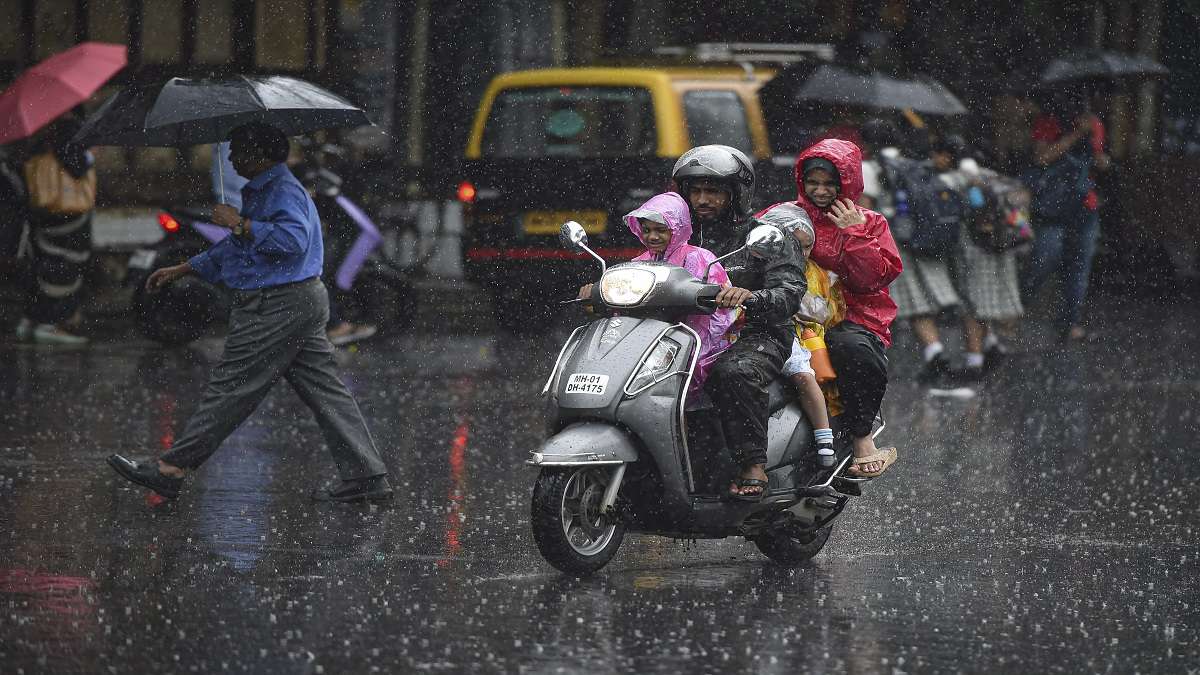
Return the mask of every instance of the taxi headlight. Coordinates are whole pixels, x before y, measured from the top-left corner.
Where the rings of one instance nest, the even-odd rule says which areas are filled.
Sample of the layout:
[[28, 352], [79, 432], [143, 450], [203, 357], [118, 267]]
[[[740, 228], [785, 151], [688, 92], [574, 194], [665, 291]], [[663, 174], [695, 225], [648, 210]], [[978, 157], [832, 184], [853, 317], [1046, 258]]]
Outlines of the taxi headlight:
[[643, 269], [618, 269], [607, 272], [601, 280], [601, 296], [606, 304], [614, 306], [630, 306], [635, 305], [644, 300], [654, 286], [655, 276], [653, 272]]

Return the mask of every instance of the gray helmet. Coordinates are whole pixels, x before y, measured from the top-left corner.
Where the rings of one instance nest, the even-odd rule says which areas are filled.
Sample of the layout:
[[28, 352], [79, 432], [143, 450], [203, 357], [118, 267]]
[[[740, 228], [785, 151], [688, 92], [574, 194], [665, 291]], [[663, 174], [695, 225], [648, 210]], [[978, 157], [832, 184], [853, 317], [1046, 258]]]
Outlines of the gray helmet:
[[672, 177], [680, 191], [686, 197], [687, 185], [693, 179], [712, 179], [728, 185], [731, 192], [731, 205], [735, 214], [740, 217], [750, 213], [755, 187], [755, 174], [751, 160], [741, 150], [725, 145], [704, 145], [690, 149], [679, 158], [674, 167]]

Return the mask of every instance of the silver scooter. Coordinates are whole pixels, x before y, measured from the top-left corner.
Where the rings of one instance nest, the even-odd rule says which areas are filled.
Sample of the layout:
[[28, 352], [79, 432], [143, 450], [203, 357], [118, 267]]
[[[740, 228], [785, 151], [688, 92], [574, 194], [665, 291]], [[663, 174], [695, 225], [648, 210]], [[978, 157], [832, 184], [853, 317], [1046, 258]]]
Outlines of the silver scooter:
[[[832, 470], [817, 467], [811, 428], [785, 378], [771, 386], [766, 495], [758, 503], [729, 499], [728, 489], [735, 470], [712, 405], [685, 399], [699, 353], [700, 336], [683, 322], [686, 315], [714, 312], [719, 286], [697, 279], [681, 267], [659, 262], [632, 262], [609, 267], [589, 248], [583, 226], [571, 221], [562, 226], [560, 237], [566, 246], [588, 253], [600, 262], [602, 275], [589, 301], [599, 317], [574, 331], [562, 347], [542, 393], [548, 400], [548, 437], [527, 463], [540, 469], [533, 491], [531, 521], [534, 538], [543, 557], [559, 570], [576, 575], [592, 574], [610, 561], [628, 531], [685, 539], [745, 536], [773, 561], [794, 566], [815, 556], [827, 542], [833, 522], [863, 481], [843, 475], [851, 453], [843, 438], [838, 444], [838, 462]], [[780, 254], [786, 233], [771, 224], [752, 228], [745, 246], [718, 260], [744, 252], [766, 259]], [[756, 310], [752, 300], [745, 305], [747, 313]]]

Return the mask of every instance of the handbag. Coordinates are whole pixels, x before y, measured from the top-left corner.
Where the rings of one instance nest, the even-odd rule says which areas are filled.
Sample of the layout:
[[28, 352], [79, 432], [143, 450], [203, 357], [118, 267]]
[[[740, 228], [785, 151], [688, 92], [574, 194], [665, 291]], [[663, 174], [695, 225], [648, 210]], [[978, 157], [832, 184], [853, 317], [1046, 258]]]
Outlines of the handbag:
[[94, 169], [90, 169], [81, 177], [77, 178], [69, 173], [52, 153], [43, 153], [30, 158], [24, 166], [30, 208], [58, 215], [79, 215], [89, 212], [94, 208], [96, 193], [96, 175]]

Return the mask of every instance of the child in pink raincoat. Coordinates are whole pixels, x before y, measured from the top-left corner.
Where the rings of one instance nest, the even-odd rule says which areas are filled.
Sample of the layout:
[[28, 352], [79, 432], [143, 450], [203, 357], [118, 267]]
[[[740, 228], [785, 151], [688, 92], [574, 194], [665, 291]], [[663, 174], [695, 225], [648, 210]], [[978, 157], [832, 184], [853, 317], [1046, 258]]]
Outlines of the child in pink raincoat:
[[[682, 267], [699, 279], [703, 279], [706, 266], [717, 257], [709, 250], [688, 244], [692, 231], [690, 210], [686, 201], [678, 193], [668, 192], [654, 196], [637, 209], [624, 216], [625, 223], [648, 249], [633, 261], [662, 261]], [[718, 309], [713, 315], [697, 314], [688, 316], [685, 323], [698, 333], [701, 340], [700, 352], [689, 393], [691, 399], [700, 390], [717, 356], [730, 346], [735, 337], [728, 334], [734, 322], [735, 314], [732, 309]], [[724, 269], [718, 262], [709, 272], [708, 282], [727, 287], [730, 282]]]

